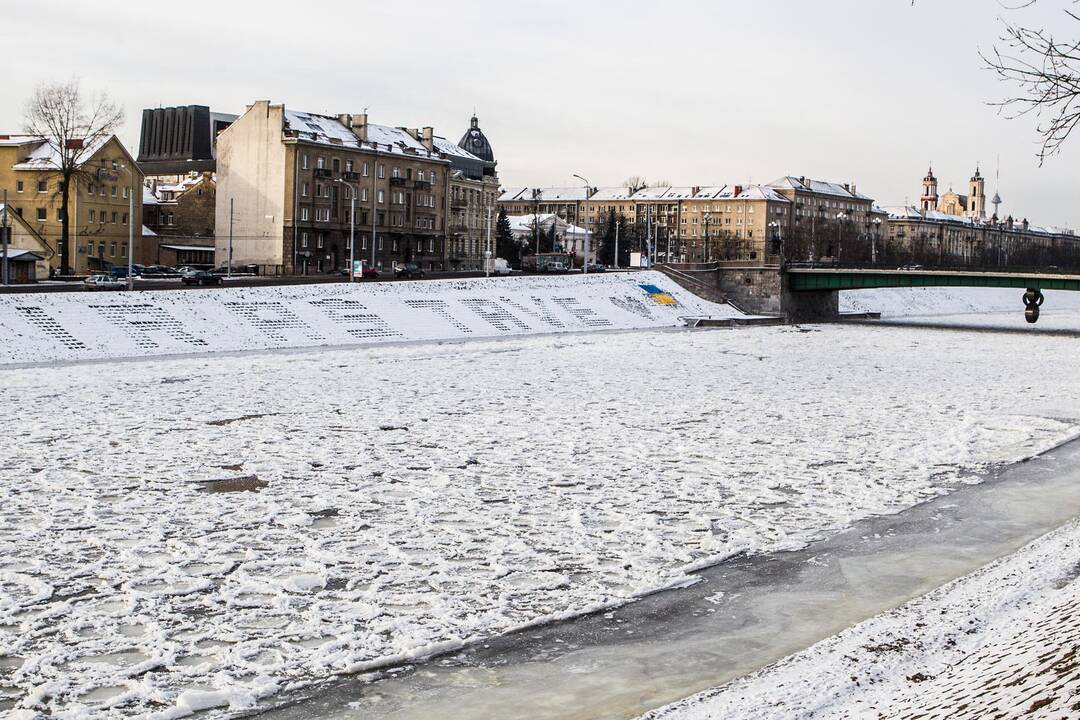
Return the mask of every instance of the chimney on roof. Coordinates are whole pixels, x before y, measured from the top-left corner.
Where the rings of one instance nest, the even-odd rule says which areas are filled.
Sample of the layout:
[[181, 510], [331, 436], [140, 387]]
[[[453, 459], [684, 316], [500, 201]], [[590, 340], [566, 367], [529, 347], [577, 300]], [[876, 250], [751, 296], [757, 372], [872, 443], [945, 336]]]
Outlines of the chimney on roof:
[[368, 114], [366, 113], [350, 115], [350, 128], [361, 142], [368, 142]]
[[735, 198], [742, 194], [744, 188], [740, 185], [735, 185], [733, 189], [733, 193], [732, 197]]
[[1028, 231], [1030, 226], [1028, 220], [1025, 218], [1022, 222], [1022, 228], [1024, 232]]
[[852, 195], [856, 195], [856, 185], [853, 181], [850, 184], [850, 191]]
[[691, 189], [691, 197], [696, 197], [700, 191], [701, 190], [700, 186], [693, 186]]
[[422, 144], [430, 151], [434, 151], [434, 129], [430, 126], [425, 126], [422, 130]]

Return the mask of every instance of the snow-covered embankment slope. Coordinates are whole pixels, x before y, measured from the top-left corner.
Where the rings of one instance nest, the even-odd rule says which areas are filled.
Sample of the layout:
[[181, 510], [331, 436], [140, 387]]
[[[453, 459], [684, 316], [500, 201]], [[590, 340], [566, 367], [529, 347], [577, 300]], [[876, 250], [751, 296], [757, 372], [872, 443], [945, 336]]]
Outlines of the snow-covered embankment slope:
[[132, 357], [207, 352], [450, 339], [596, 330], [639, 329], [677, 326], [684, 315], [738, 316], [736, 309], [701, 300], [655, 271], [584, 276], [524, 277], [417, 282], [322, 285], [98, 294], [20, 294], [0, 296], [0, 364]]

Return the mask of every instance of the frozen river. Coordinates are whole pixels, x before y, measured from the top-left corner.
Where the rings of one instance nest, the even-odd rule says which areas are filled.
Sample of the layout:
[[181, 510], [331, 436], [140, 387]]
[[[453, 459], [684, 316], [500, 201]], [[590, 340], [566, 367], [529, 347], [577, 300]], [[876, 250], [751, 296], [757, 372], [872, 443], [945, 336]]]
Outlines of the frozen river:
[[1009, 466], [980, 485], [968, 486], [895, 515], [858, 521], [851, 529], [798, 551], [736, 558], [700, 572], [701, 582], [691, 587], [653, 595], [614, 611], [515, 634], [374, 682], [344, 680], [303, 695], [292, 704], [260, 715], [263, 720], [328, 720], [526, 718], [530, 720], [625, 719], [749, 673], [876, 614], [892, 608], [1012, 552], [1080, 514], [1080, 441], [1027, 463]]
[[898, 512], [972, 480], [988, 468], [1037, 453], [1080, 433], [1075, 337], [1034, 333], [930, 332], [914, 327], [824, 326], [763, 328], [733, 332], [647, 331], [59, 365], [0, 370], [5, 406], [19, 408], [0, 443], [0, 710], [108, 717], [178, 717], [203, 707], [220, 716], [336, 675], [374, 670], [492, 638], [526, 626], [615, 606], [653, 590], [685, 583], [693, 570], [739, 554], [797, 550], [865, 518]]

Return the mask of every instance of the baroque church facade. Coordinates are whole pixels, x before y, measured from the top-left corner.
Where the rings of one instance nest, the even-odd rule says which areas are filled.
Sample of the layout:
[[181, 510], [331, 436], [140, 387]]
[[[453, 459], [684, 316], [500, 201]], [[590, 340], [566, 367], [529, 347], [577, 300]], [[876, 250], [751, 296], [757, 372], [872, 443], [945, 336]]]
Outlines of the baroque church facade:
[[[923, 213], [935, 211], [947, 215], [982, 220], [986, 220], [987, 201], [985, 191], [985, 181], [978, 167], [969, 180], [968, 194], [964, 195], [957, 193], [951, 188], [939, 197], [938, 182], [931, 167], [922, 182], [922, 195], [920, 199], [920, 209]], [[995, 195], [995, 201], [1000, 202]]]

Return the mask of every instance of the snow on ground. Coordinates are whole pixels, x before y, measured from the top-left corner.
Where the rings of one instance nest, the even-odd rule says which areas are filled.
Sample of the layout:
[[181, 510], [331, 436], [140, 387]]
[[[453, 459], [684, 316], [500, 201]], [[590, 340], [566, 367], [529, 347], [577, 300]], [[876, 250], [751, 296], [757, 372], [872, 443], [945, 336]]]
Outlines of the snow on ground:
[[0, 439], [0, 708], [56, 717], [179, 717], [204, 707], [211, 718], [292, 685], [405, 660], [532, 623], [625, 601], [645, 591], [685, 581], [688, 570], [738, 552], [794, 548], [867, 515], [897, 511], [969, 478], [972, 470], [1034, 454], [1080, 432], [1080, 376], [1074, 370], [1074, 337], [927, 331], [893, 327], [833, 325], [697, 332], [628, 332], [197, 356], [3, 369], [0, 378], [5, 406], [18, 408]]
[[[1023, 290], [1003, 288], [966, 288], [928, 287], [924, 288], [884, 288], [868, 290], [844, 291], [840, 292], [840, 308], [842, 312], [880, 312], [883, 319], [913, 319], [948, 316], [964, 316], [966, 322], [973, 321], [972, 315], [985, 316], [1014, 315], [1024, 324]], [[1080, 293], [1068, 291], [1044, 291], [1045, 301], [1042, 310], [1048, 314], [1064, 313], [1070, 315], [1080, 309]]]
[[1008, 717], [1070, 718], [1080, 716], [1080, 528], [1079, 519], [1039, 539], [1022, 550], [936, 590], [904, 606], [861, 623], [757, 673], [643, 716], [649, 720], [750, 720], [872, 718], [944, 720]]
[[654, 271], [643, 272], [386, 283], [370, 283], [91, 294], [0, 294], [0, 364], [39, 362], [45, 360], [80, 360], [293, 347], [304, 347], [454, 339], [560, 332], [667, 327], [682, 325], [680, 317], [705, 315], [728, 318], [741, 315], [733, 307], [703, 301]]

